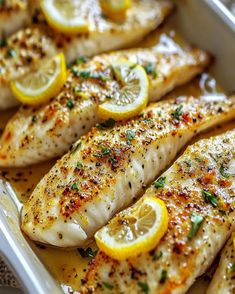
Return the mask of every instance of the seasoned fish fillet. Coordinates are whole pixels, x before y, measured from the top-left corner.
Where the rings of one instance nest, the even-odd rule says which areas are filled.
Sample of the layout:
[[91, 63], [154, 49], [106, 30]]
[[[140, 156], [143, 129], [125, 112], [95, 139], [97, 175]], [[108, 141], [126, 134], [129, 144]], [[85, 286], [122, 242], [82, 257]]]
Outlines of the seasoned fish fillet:
[[[209, 139], [202, 140], [187, 148], [183, 155], [162, 175], [166, 178], [164, 188], [156, 188], [152, 186], [146, 191], [145, 195], [158, 197], [164, 201], [167, 207], [169, 218], [168, 231], [155, 249], [150, 252], [139, 255], [138, 257], [119, 262], [110, 258], [100, 251], [92, 262], [87, 275], [87, 286], [96, 293], [141, 293], [143, 286], [149, 289], [148, 293], [164, 294], [168, 293], [175, 294], [185, 293], [194, 282], [197, 277], [204, 273], [213, 260], [235, 226], [234, 194], [235, 190], [235, 176], [234, 172], [235, 162], [235, 130]], [[107, 284], [112, 286], [111, 290], [105, 288]], [[228, 178], [224, 177], [225, 172], [230, 174]], [[201, 217], [200, 222], [194, 219]], [[211, 291], [214, 294], [219, 293]]]
[[[4, 38], [4, 37], [9, 35], [20, 29], [27, 23], [28, 23], [29, 17], [28, 9], [26, 0], [2, 0], [0, 3], [0, 37]], [[4, 39], [2, 39], [2, 42], [4, 42]]]
[[[235, 251], [233, 242], [233, 238], [235, 238], [235, 233], [233, 233], [231, 237], [226, 244], [226, 245], [222, 252], [219, 265], [206, 293], [209, 294], [234, 294], [235, 292]], [[233, 169], [233, 175], [235, 175], [235, 164], [234, 162]]]
[[89, 21], [89, 33], [70, 37], [60, 34], [49, 27], [41, 20], [35, 16], [33, 19], [39, 23], [18, 32], [10, 37], [7, 41], [6, 46], [0, 48], [0, 109], [5, 109], [13, 106], [17, 104], [16, 100], [13, 96], [9, 85], [12, 80], [16, 79], [40, 66], [40, 63], [60, 51], [64, 52], [66, 57], [67, 63], [71, 63], [80, 55], [84, 55], [91, 56], [106, 51], [120, 48], [131, 44], [141, 39], [160, 24], [172, 9], [172, 5], [168, 0], [160, 2], [153, 0], [148, 0], [144, 1], [138, 0], [134, 0], [133, 6], [128, 10], [127, 17], [123, 23], [116, 23], [102, 16], [102, 11], [99, 5], [99, 0], [84, 1], [84, 12]]
[[114, 78], [112, 69], [110, 66], [114, 61], [120, 58], [125, 58], [135, 63], [151, 68], [148, 72], [150, 83], [150, 101], [155, 101], [178, 85], [182, 84], [189, 80], [202, 70], [209, 63], [209, 58], [207, 54], [200, 50], [194, 49], [188, 52], [182, 50], [174, 53], [160, 52], [153, 48], [151, 49], [134, 49], [107, 54], [95, 57], [89, 61], [83, 58], [79, 59], [80, 65], [73, 67], [70, 72], [66, 83], [60, 94], [45, 105], [36, 107], [30, 107], [22, 106], [16, 114], [9, 122], [0, 141], [0, 166], [22, 166], [39, 162], [58, 156], [62, 156], [76, 140], [98, 122], [97, 109], [99, 103], [110, 97], [113, 97], [121, 86]]
[[103, 125], [97, 126], [75, 143], [74, 147], [59, 161], [55, 165], [50, 171], [39, 183], [24, 207], [22, 214], [22, 229], [33, 240], [61, 247], [81, 246], [118, 211], [132, 203], [168, 164], [173, 160], [177, 153], [195, 134], [224, 121], [235, 117], [235, 100], [227, 99], [219, 102], [207, 101], [197, 98], [189, 97], [160, 102], [150, 106], [138, 117], [125, 123], [120, 123], [113, 127], [108, 129]]

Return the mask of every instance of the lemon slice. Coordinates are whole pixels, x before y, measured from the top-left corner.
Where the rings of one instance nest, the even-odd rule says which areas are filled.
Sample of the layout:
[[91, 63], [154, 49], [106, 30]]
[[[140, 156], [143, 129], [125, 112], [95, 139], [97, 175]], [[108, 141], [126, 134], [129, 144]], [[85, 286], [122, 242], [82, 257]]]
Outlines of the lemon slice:
[[31, 73], [25, 76], [18, 80], [11, 83], [11, 88], [13, 93], [17, 99], [21, 102], [25, 104], [34, 105], [46, 102], [47, 101], [58, 93], [65, 82], [67, 77], [65, 58], [61, 52], [46, 63], [36, 72]]
[[118, 214], [105, 226], [102, 228], [95, 234], [95, 238], [97, 245], [101, 251], [105, 252], [109, 256], [118, 260], [123, 260], [132, 257], [134, 257], [141, 253], [149, 251], [156, 247], [160, 240], [166, 232], [168, 227], [168, 213], [164, 202], [161, 200], [154, 197], [144, 197], [134, 205]]
[[132, 1], [130, 0], [100, 0], [100, 4], [105, 15], [109, 16], [111, 18], [116, 18], [114, 19], [123, 18], [125, 15], [127, 10], [131, 7], [132, 3]]
[[149, 81], [145, 71], [143, 67], [139, 65], [135, 65], [123, 60], [119, 61], [112, 65], [115, 77], [120, 84], [120, 89], [114, 93], [114, 95], [110, 99], [99, 106], [98, 111], [99, 116], [103, 119], [107, 119], [111, 118], [115, 120], [124, 120], [132, 117], [140, 113], [147, 104], [148, 100], [149, 88]]
[[50, 26], [59, 31], [66, 34], [74, 34], [87, 32], [89, 27], [88, 26], [87, 18], [84, 14], [85, 12], [84, 5], [87, 2], [83, 0], [41, 0], [41, 8], [44, 14], [46, 19]]

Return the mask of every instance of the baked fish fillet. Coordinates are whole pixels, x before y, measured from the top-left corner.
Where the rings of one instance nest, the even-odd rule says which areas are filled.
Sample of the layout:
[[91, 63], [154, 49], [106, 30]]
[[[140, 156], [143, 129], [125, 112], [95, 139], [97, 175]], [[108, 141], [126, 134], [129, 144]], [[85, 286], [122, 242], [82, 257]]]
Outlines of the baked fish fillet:
[[[212, 280], [206, 293], [209, 294], [234, 294], [235, 292], [235, 256], [234, 252], [235, 252], [233, 241], [235, 237], [235, 233], [233, 233], [231, 237], [226, 244], [226, 245], [222, 252], [219, 265], [214, 275]], [[233, 169], [233, 174], [235, 174], [235, 164], [234, 162]]]
[[25, 25], [28, 23], [29, 17], [27, 1], [25, 0], [2, 0], [0, 3], [0, 38], [2, 38], [2, 42], [1, 46], [5, 42], [4, 38], [9, 35], [20, 29]]
[[[16, 114], [9, 122], [0, 141], [0, 166], [23, 166], [43, 161], [58, 156], [62, 156], [76, 140], [98, 122], [97, 109], [99, 103], [110, 97], [113, 97], [120, 86], [113, 76], [113, 72], [110, 65], [121, 57], [144, 66], [151, 66], [151, 70], [148, 75], [150, 80], [150, 101], [155, 101], [178, 85], [182, 84], [189, 80], [202, 70], [209, 62], [209, 58], [207, 54], [197, 48], [187, 52], [182, 50], [174, 53], [160, 52], [153, 48], [151, 49], [134, 49], [107, 54], [95, 57], [89, 61], [83, 58], [79, 60], [82, 64], [73, 67], [61, 93], [47, 104], [42, 106], [34, 107], [22, 106]], [[80, 72], [89, 76], [92, 74], [94, 78], [85, 78], [80, 76]]]
[[61, 247], [81, 246], [118, 211], [131, 204], [169, 163], [174, 159], [177, 153], [195, 134], [224, 121], [235, 117], [235, 99], [226, 99], [220, 102], [210, 102], [189, 97], [160, 102], [150, 106], [138, 117], [125, 123], [120, 123], [110, 129], [100, 130], [96, 127], [76, 142], [72, 150], [59, 160], [46, 176], [41, 180], [24, 206], [22, 213], [22, 229], [33, 240]]
[[125, 21], [122, 23], [116, 23], [102, 16], [102, 10], [99, 5], [99, 0], [88, 0], [83, 3], [83, 11], [89, 22], [89, 33], [70, 37], [60, 34], [44, 24], [39, 17], [39, 24], [27, 28], [20, 31], [8, 38], [7, 45], [0, 49], [0, 109], [5, 109], [17, 105], [17, 102], [10, 89], [10, 82], [35, 69], [48, 58], [62, 51], [66, 57], [67, 63], [71, 63], [80, 55], [84, 55], [91, 56], [105, 51], [117, 49], [134, 43], [141, 39], [160, 24], [172, 9], [172, 4], [168, 0], [162, 1], [148, 0], [144, 1], [138, 0], [134, 0], [132, 6], [128, 11]]
[[[202, 140], [187, 148], [183, 155], [162, 175], [166, 178], [164, 188], [156, 188], [152, 186], [146, 191], [145, 196], [154, 196], [163, 200], [167, 207], [169, 218], [168, 231], [155, 249], [150, 252], [142, 254], [137, 257], [120, 262], [113, 260], [100, 251], [91, 263], [87, 276], [87, 288], [97, 293], [141, 293], [144, 286], [149, 289], [148, 293], [154, 293], [163, 294], [167, 293], [176, 294], [185, 293], [198, 277], [204, 273], [222, 247], [235, 225], [234, 195], [235, 191], [235, 176], [234, 172], [235, 162], [235, 130], [222, 135]], [[194, 225], [196, 218], [202, 217], [192, 231], [192, 214], [194, 218]], [[112, 285], [112, 291], [105, 288], [105, 284]], [[204, 193], [208, 193], [213, 198], [206, 198]], [[225, 172], [230, 174], [228, 178], [224, 177]], [[216, 290], [213, 294], [218, 293]], [[125, 214], [125, 210], [121, 214]]]

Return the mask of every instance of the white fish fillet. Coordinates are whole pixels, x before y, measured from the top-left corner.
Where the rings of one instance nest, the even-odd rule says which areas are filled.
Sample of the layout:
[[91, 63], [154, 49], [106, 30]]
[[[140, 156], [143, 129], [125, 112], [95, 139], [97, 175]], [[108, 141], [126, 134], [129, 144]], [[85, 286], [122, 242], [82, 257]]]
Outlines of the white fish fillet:
[[59, 52], [64, 52], [67, 63], [71, 63], [80, 55], [91, 56], [106, 51], [121, 48], [130, 45], [140, 40], [147, 34], [159, 25], [170, 12], [172, 8], [172, 4], [167, 0], [160, 2], [153, 0], [134, 0], [132, 6], [128, 11], [125, 21], [122, 23], [116, 23], [102, 16], [102, 11], [99, 5], [99, 0], [88, 0], [84, 1], [85, 11], [85, 16], [89, 21], [89, 33], [70, 37], [60, 34], [44, 24], [39, 17], [39, 23], [22, 30], [8, 38], [7, 45], [0, 49], [0, 109], [5, 109], [17, 105], [16, 99], [14, 98], [10, 89], [10, 82], [38, 68], [43, 61]]
[[[72, 68], [66, 83], [60, 94], [45, 105], [36, 107], [30, 107], [22, 106], [13, 118], [8, 123], [0, 141], [0, 166], [23, 166], [43, 161], [58, 156], [62, 156], [76, 140], [98, 122], [97, 109], [99, 103], [114, 95], [121, 85], [114, 78], [110, 66], [114, 61], [120, 58], [125, 58], [130, 61], [144, 66], [151, 65], [151, 70], [148, 75], [150, 80], [150, 101], [155, 101], [178, 85], [182, 84], [189, 80], [202, 71], [205, 66], [209, 64], [209, 56], [204, 52], [198, 49], [194, 49], [189, 51], [179, 50], [173, 53], [163, 52], [158, 52], [155, 48], [149, 49], [133, 49], [125, 51], [121, 51], [99, 56]], [[107, 82], [102, 82], [102, 79], [95, 79], [76, 77], [76, 73], [86, 71], [94, 75], [106, 77]], [[79, 93], [75, 93], [74, 89], [79, 89], [86, 97], [79, 95]], [[69, 108], [67, 104], [72, 102], [74, 106]]]
[[9, 35], [15, 32], [20, 29], [28, 23], [30, 15], [29, 16], [27, 1], [25, 0], [4, 0], [0, 5], [0, 37], [4, 38], [4, 37]]
[[[235, 251], [233, 242], [233, 238], [235, 238], [235, 233], [233, 233], [229, 240], [227, 242], [225, 247], [222, 252], [219, 265], [215, 273], [207, 291], [206, 294], [234, 294], [235, 292]], [[235, 173], [235, 163], [234, 166], [234, 170], [233, 170]]]
[[[24, 206], [22, 213], [22, 229], [33, 240], [61, 247], [81, 246], [118, 211], [132, 203], [156, 177], [174, 158], [179, 150], [197, 133], [217, 124], [235, 117], [235, 99], [227, 99], [223, 101], [209, 102], [202, 99], [189, 97], [155, 103], [148, 107], [141, 116], [127, 122], [119, 124], [110, 129], [100, 130], [95, 128], [75, 144], [72, 150], [62, 157], [44, 178], [39, 182], [31, 196]], [[127, 136], [129, 131], [134, 132], [134, 139], [130, 141]]]
[[[203, 274], [212, 262], [235, 226], [234, 194], [235, 190], [235, 173], [231, 174], [227, 179], [222, 174], [235, 169], [235, 129], [222, 135], [208, 139], [202, 140], [187, 148], [183, 155], [162, 175], [165, 179], [165, 184], [163, 188], [150, 187], [144, 195], [158, 197], [164, 201], [167, 207], [169, 218], [168, 231], [155, 249], [150, 252], [141, 254], [138, 257], [119, 262], [112, 259], [100, 251], [92, 262], [86, 278], [88, 287], [84, 289], [83, 293], [142, 293], [143, 286], [148, 287], [148, 293], [167, 294], [165, 293], [178, 294], [185, 293], [198, 277]], [[201, 224], [197, 225], [196, 230], [192, 231], [192, 213], [203, 218]], [[213, 194], [213, 201], [205, 198], [205, 191]], [[106, 288], [105, 284], [112, 285], [112, 290]], [[213, 294], [221, 293], [214, 289]], [[124, 210], [121, 215], [125, 214]]]

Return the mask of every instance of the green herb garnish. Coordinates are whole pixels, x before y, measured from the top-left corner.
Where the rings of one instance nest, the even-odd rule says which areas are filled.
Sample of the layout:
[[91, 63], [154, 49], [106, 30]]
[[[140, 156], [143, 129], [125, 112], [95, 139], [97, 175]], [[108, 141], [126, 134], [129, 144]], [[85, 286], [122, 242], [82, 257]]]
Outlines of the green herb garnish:
[[160, 251], [160, 252], [154, 255], [153, 258], [154, 261], [159, 260], [163, 255], [162, 251]]
[[168, 274], [166, 270], [162, 270], [161, 275], [160, 282], [159, 280], [160, 284], [164, 284], [167, 279], [168, 275]]
[[71, 186], [71, 189], [74, 190], [78, 190], [78, 186], [77, 183], [73, 183]]
[[106, 282], [101, 283], [103, 284], [103, 286], [109, 290], [111, 290], [115, 287], [111, 284]]
[[218, 205], [218, 199], [216, 195], [214, 193], [206, 191], [207, 190], [203, 190], [202, 193], [206, 202], [207, 203], [211, 203], [213, 207], [217, 207]]
[[190, 216], [191, 224], [192, 222], [190, 233], [189, 231], [188, 239], [190, 240], [194, 239], [193, 238], [197, 233], [204, 219], [204, 217], [195, 213], [192, 213]]
[[76, 60], [76, 64], [79, 65], [85, 63], [89, 60], [89, 58], [85, 56], [81, 56]]
[[96, 124], [96, 127], [99, 129], [105, 129], [113, 127], [115, 125], [116, 121], [110, 118], [111, 119], [109, 119], [102, 123], [98, 124]]
[[175, 111], [171, 114], [174, 119], [179, 120], [183, 112], [182, 111], [183, 106], [181, 105], [178, 107], [177, 107]]
[[219, 170], [220, 174], [225, 178], [229, 178], [230, 174], [226, 172], [226, 169], [223, 164], [222, 164]]
[[131, 145], [132, 140], [135, 138], [135, 132], [132, 130], [126, 130], [127, 142], [128, 145]]
[[94, 250], [93, 252], [92, 248], [89, 247], [85, 249], [83, 248], [78, 248], [78, 251], [82, 258], [83, 257], [88, 257], [92, 258], [95, 257], [96, 253], [97, 255], [97, 250]]
[[163, 176], [159, 178], [153, 183], [153, 184], [155, 188], [163, 188], [165, 184], [166, 178], [167, 177]]
[[235, 263], [231, 264], [229, 264], [227, 268], [227, 273], [231, 273], [235, 271]]
[[83, 168], [83, 164], [81, 162], [77, 162], [76, 168], [77, 166], [78, 169], [82, 169]]
[[70, 99], [70, 101], [69, 99], [66, 105], [69, 109], [72, 109], [74, 106], [75, 105], [73, 100]]
[[149, 293], [149, 287], [147, 283], [142, 282], [138, 282], [138, 285], [143, 293], [147, 293], [145, 294]]
[[148, 64], [144, 66], [144, 68], [147, 74], [148, 74], [152, 75], [154, 79], [157, 77], [156, 68], [154, 63], [148, 63]]
[[16, 56], [16, 52], [13, 48], [9, 48], [7, 51], [7, 55], [10, 57], [15, 57]]

